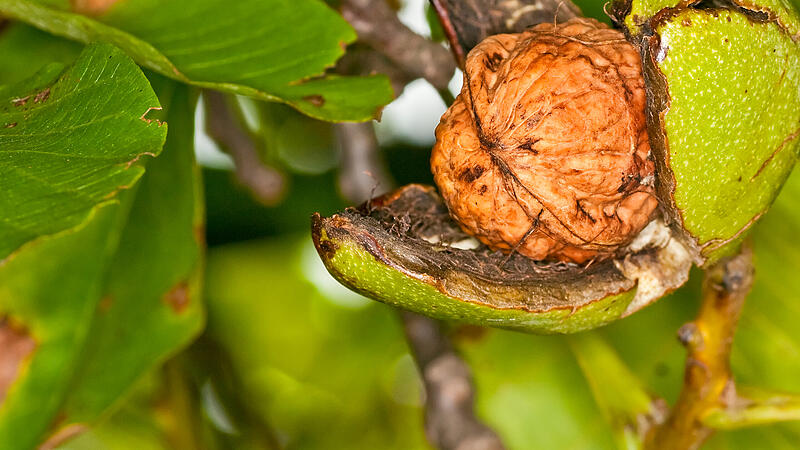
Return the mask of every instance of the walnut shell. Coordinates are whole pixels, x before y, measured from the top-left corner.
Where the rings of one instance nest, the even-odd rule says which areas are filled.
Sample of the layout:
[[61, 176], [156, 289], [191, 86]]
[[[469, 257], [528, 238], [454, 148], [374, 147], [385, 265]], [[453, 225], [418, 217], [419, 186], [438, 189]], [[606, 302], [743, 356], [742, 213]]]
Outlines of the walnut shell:
[[581, 263], [596, 258], [607, 258], [628, 242], [649, 222], [658, 205], [653, 186], [654, 164], [649, 158], [650, 151], [645, 118], [646, 95], [639, 54], [621, 33], [591, 19], [573, 19], [563, 24], [540, 24], [518, 34], [504, 34], [488, 37], [470, 52], [465, 65], [463, 90], [438, 124], [431, 162], [434, 177], [451, 214], [464, 230], [492, 248], [507, 251], [516, 251], [535, 260], [551, 259]]

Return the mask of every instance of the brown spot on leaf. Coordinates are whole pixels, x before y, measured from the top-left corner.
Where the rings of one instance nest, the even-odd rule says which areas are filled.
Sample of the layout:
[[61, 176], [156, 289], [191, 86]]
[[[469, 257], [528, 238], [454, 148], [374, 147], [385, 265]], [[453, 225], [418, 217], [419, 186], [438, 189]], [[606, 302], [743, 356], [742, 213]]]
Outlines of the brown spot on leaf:
[[187, 281], [182, 281], [176, 285], [168, 292], [164, 295], [162, 299], [166, 304], [172, 308], [174, 312], [179, 314], [183, 312], [189, 304], [191, 299], [190, 300], [189, 286]]
[[13, 122], [5, 125], [5, 128], [13, 128], [17, 126], [17, 122]]
[[17, 98], [11, 100], [13, 106], [18, 107], [24, 106], [27, 103], [31, 96], [29, 94], [28, 96]]
[[119, 0], [71, 0], [70, 2], [73, 10], [81, 14], [90, 15], [101, 15], [110, 9]]
[[34, 96], [34, 103], [42, 103], [48, 100], [50, 95], [50, 88], [47, 88], [42, 91], [38, 93]]
[[193, 233], [195, 241], [201, 246], [205, 246], [206, 242], [206, 230], [205, 225], [201, 223], [193, 227]]
[[71, 439], [88, 429], [87, 425], [80, 423], [74, 423], [62, 427], [53, 434], [40, 446], [38, 450], [50, 450], [55, 449], [61, 446]]
[[303, 101], [304, 100], [310, 103], [314, 106], [318, 107], [322, 107], [325, 103], [325, 99], [322, 95], [314, 94], [315, 95], [310, 95], [303, 97]]
[[[142, 156], [149, 156], [154, 158], [157, 157], [157, 154], [150, 152], [144, 152], [138, 155], [137, 155], [131, 160], [126, 163], [126, 169], [130, 168], [131, 166], [139, 161]], [[160, 127], [162, 123], [162, 122], [158, 121]], [[111, 193], [114, 194], [116, 193]]]
[[7, 318], [0, 318], [0, 405], [2, 404], [9, 389], [19, 375], [23, 364], [29, 357], [36, 347], [36, 343], [34, 340], [23, 327], [13, 323]]
[[[384, 106], [378, 106], [373, 113], [373, 119], [377, 120], [379, 122], [381, 121], [383, 109], [384, 109]], [[396, 98], [396, 94], [392, 97]]]
[[99, 311], [104, 313], [108, 311], [111, 307], [113, 302], [113, 298], [109, 295], [105, 295], [98, 303], [98, 307]]

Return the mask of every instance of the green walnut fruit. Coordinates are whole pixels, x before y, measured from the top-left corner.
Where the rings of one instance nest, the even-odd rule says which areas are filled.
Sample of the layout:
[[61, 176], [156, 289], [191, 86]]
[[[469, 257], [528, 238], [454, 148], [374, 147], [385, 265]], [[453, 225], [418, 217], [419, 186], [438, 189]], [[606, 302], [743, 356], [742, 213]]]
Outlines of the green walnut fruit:
[[[496, 35], [479, 44], [467, 59], [464, 89], [438, 129], [433, 165], [444, 199], [433, 188], [413, 185], [328, 218], [314, 216], [312, 225], [314, 241], [329, 271], [344, 284], [372, 298], [437, 318], [542, 333], [573, 332], [596, 327], [633, 313], [683, 284], [693, 263], [704, 268], [735, 252], [755, 222], [767, 211], [794, 166], [800, 140], [800, 19], [796, 11], [780, 0], [704, 2], [621, 0], [610, 6], [610, 14], [622, 32], [613, 32], [585, 19], [560, 25], [544, 24], [518, 34]], [[548, 64], [539, 64], [537, 52], [547, 52]], [[580, 89], [584, 85], [607, 91], [608, 95]], [[592, 70], [579, 71], [581, 61], [591, 61]], [[595, 108], [597, 102], [620, 102], [606, 108]], [[572, 81], [578, 72], [595, 79]], [[549, 39], [554, 48], [543, 47], [542, 39]], [[636, 100], [641, 87], [645, 101]]]

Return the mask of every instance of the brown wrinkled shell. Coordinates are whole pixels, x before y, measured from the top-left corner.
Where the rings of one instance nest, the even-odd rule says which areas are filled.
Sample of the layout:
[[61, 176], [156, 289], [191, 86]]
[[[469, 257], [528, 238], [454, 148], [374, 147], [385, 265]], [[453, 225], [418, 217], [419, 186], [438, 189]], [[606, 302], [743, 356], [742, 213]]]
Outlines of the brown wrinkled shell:
[[534, 259], [582, 262], [611, 256], [620, 246], [629, 242], [649, 221], [658, 204], [653, 187], [654, 164], [648, 159], [650, 150], [645, 121], [645, 88], [639, 55], [621, 33], [591, 19], [573, 19], [560, 25], [540, 24], [519, 34], [493, 35], [476, 46], [467, 56], [463, 89], [438, 126], [431, 161], [434, 178], [451, 213], [463, 229], [492, 248], [517, 252]]

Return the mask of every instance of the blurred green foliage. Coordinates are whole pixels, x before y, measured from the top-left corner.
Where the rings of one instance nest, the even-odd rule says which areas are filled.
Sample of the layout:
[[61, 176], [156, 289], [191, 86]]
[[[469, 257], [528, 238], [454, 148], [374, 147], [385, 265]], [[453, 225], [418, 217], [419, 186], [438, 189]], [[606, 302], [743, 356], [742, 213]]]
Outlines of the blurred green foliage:
[[[230, 356], [230, 364], [241, 377], [241, 395], [274, 430], [280, 442], [288, 448], [427, 448], [421, 429], [421, 385], [403, 340], [398, 320], [389, 307], [362, 298], [342, 288], [327, 276], [305, 234], [286, 232], [271, 238], [223, 245], [209, 250], [207, 287], [209, 318], [207, 338], [217, 342]], [[510, 448], [613, 449], [613, 437], [564, 336], [535, 336], [499, 330], [461, 330], [455, 327], [453, 336], [472, 368], [477, 385], [478, 414], [501, 434]], [[788, 238], [800, 232], [800, 214], [795, 206], [800, 194], [800, 175], [795, 174], [754, 237], [758, 267], [757, 282], [743, 314], [733, 356], [733, 370], [741, 384], [797, 391], [800, 377], [800, 332], [796, 325], [800, 280], [794, 275], [800, 264], [800, 249], [785, 244]], [[608, 340], [648, 390], [673, 403], [681, 387], [685, 352], [676, 339], [676, 329], [693, 318], [699, 296], [699, 271], [689, 285], [632, 316], [593, 333]], [[706, 447], [713, 449], [793, 449], [800, 438], [800, 428], [795, 425], [775, 425], [716, 435]], [[124, 409], [97, 430], [97, 435], [119, 438], [130, 432], [132, 413]], [[130, 448], [111, 444], [105, 448]]]
[[[205, 284], [206, 331], [197, 342], [161, 366], [167, 350], [154, 351], [141, 366], [160, 364], [142, 375], [127, 373], [125, 381], [137, 380], [134, 389], [102, 413], [99, 421], [86, 418], [84, 433], [58, 448], [74, 450], [123, 450], [188, 448], [397, 449], [429, 449], [422, 430], [422, 385], [405, 343], [399, 321], [392, 309], [347, 291], [326, 274], [307, 235], [308, 219], [313, 212], [328, 214], [347, 205], [337, 194], [337, 151], [329, 126], [278, 108], [258, 111], [252, 130], [261, 137], [263, 159], [287, 172], [290, 187], [282, 203], [269, 209], [259, 205], [236, 183], [230, 170], [203, 169], [208, 245]], [[453, 326], [450, 333], [472, 369], [477, 387], [477, 408], [480, 418], [497, 430], [511, 449], [614, 449], [614, 439], [566, 337], [536, 336], [497, 330], [478, 330]], [[800, 233], [800, 175], [795, 174], [752, 237], [756, 249], [757, 281], [743, 314], [733, 353], [733, 371], [741, 384], [800, 392], [800, 276], [800, 248], [795, 240]], [[609, 343], [648, 390], [674, 403], [681, 385], [685, 353], [674, 335], [682, 324], [692, 319], [698, 305], [700, 272], [696, 272], [687, 286], [640, 312], [591, 334]], [[47, 62], [71, 62], [83, 47], [14, 22], [0, 32], [0, 85], [25, 79]], [[706, 447], [714, 449], [795, 449], [800, 441], [800, 426], [776, 425], [717, 434]], [[429, 149], [398, 143], [381, 149], [396, 183], [432, 182], [428, 166]], [[128, 351], [150, 347], [151, 331], [138, 330], [137, 304], [153, 301], [133, 294], [114, 316], [127, 324], [118, 328], [146, 342]], [[202, 322], [202, 304], [196, 304], [176, 340], [184, 343]], [[103, 343], [119, 338], [113, 330], [104, 336], [105, 324], [100, 320], [94, 324], [97, 340], [86, 354], [103, 353]], [[580, 1], [586, 15], [602, 16], [603, 1]], [[138, 186], [151, 200], [171, 189], [155, 184]], [[134, 256], [139, 249], [135, 223], [123, 248]], [[60, 274], [75, 279], [86, 276], [66, 261]], [[183, 260], [179, 275], [192, 275], [197, 268]], [[55, 305], [53, 316], [63, 321], [73, 320]], [[144, 273], [137, 280], [163, 280], [164, 272], [152, 277]], [[87, 365], [86, 370], [113, 371], [115, 367]], [[180, 236], [176, 244], [167, 232], [163, 246], [181, 245]], [[128, 206], [141, 211], [147, 206], [130, 200]], [[185, 220], [189, 212], [167, 207]], [[89, 244], [79, 246], [82, 252], [93, 251]], [[149, 74], [155, 87], [162, 78]], [[183, 119], [170, 119], [170, 128]], [[183, 135], [182, 147], [190, 147]], [[160, 255], [161, 262], [174, 257]]]

